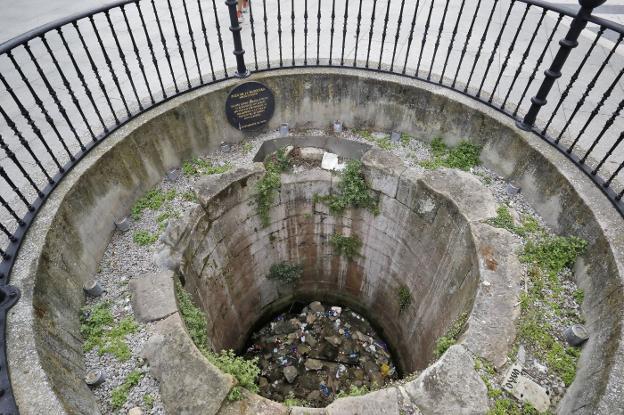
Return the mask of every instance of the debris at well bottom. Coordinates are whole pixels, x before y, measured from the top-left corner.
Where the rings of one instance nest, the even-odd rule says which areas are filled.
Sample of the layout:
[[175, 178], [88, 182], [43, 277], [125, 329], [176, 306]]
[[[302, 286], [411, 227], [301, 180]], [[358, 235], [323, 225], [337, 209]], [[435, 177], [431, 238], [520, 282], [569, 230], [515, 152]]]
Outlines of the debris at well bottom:
[[245, 357], [250, 358], [258, 357], [261, 370], [259, 382], [261, 396], [274, 400], [296, 399], [297, 404], [313, 407], [325, 407], [341, 393], [349, 393], [354, 386], [359, 391], [367, 391], [382, 387], [387, 383], [399, 377], [387, 345], [364, 318], [350, 309], [314, 302], [302, 308], [300, 312], [288, 312], [278, 315], [270, 322], [252, 335]]

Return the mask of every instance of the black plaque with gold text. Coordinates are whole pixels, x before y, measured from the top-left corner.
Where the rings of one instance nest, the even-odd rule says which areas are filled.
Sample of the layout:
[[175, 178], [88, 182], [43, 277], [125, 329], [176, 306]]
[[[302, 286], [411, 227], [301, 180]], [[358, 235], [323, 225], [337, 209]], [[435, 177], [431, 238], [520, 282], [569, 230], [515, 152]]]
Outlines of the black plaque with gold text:
[[268, 122], [274, 113], [275, 101], [272, 91], [266, 86], [258, 82], [250, 81], [236, 86], [229, 94], [226, 101], [226, 115], [228, 120], [231, 125], [240, 130], [251, 130], [256, 129]]

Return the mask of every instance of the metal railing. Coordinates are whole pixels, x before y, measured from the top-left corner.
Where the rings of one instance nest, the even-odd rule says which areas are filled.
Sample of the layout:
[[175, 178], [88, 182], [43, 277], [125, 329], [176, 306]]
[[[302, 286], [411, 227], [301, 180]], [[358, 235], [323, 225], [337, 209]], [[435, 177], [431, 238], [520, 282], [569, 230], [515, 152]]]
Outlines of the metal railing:
[[[135, 116], [187, 91], [235, 77], [247, 77], [252, 72], [299, 67], [339, 67], [387, 73], [413, 78], [454, 90], [514, 118], [519, 128], [531, 131], [558, 149], [588, 175], [624, 215], [623, 187], [618, 184], [624, 161], [624, 122], [620, 116], [624, 103], [622, 43], [624, 27], [592, 15], [592, 10], [605, 0], [580, 0], [581, 7], [574, 10], [535, 0], [296, 0], [249, 0], [248, 20], [241, 25], [237, 17], [237, 0], [227, 0], [224, 7], [213, 0], [123, 0], [42, 26], [0, 45], [0, 308], [0, 331], [4, 337], [4, 320], [8, 309], [18, 300], [19, 292], [8, 284], [11, 267], [25, 234], [46, 199], [62, 179], [91, 149]], [[0, 338], [0, 413], [17, 413], [8, 377], [4, 341]], [[222, 33], [222, 24], [228, 23], [232, 36]]]

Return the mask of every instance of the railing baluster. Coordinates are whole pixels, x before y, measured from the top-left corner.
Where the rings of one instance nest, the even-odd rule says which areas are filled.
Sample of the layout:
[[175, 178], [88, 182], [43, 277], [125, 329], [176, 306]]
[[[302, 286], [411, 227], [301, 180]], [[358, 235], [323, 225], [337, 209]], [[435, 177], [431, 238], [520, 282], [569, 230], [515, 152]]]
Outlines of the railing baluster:
[[[624, 100], [621, 100], [617, 109], [613, 113], [609, 120], [606, 122], [598, 136], [594, 141], [583, 157], [580, 161], [581, 164], [584, 164], [590, 154], [601, 139], [605, 132], [612, 126], [615, 119], [620, 113], [624, 107]], [[621, 135], [612, 146], [603, 158], [590, 174], [595, 175], [602, 166], [611, 155], [612, 153], [622, 140], [622, 135]]]
[[[91, 68], [95, 75], [99, 86], [104, 96], [108, 106], [114, 119], [116, 124], [119, 124], [119, 120], [113, 106], [106, 88], [103, 82], [97, 66], [94, 61], [89, 48], [87, 46], [81, 31], [76, 21], [72, 23], [77, 33], [82, 46], [89, 61]], [[97, 107], [94, 102], [93, 104], [97, 112]]]
[[320, 46], [321, 20], [321, 4], [322, 0], [318, 0], [317, 21], [317, 42], [316, 55], [317, 55], [316, 62], [316, 66], [320, 65]]
[[268, 32], [267, 20], [266, 4], [266, 0], [263, 0], [263, 7], [264, 15], [263, 13], [264, 29], [265, 44], [266, 50], [266, 54], [267, 68], [269, 69], [271, 68], [269, 54]]
[[[108, 129], [104, 121], [98, 106], [96, 105], [91, 91], [86, 82], [84, 75], [81, 70], [76, 61], [74, 56], [69, 47], [61, 28], [57, 28], [56, 30], [59, 35], [65, 50], [70, 58], [70, 59], [79, 79], [87, 97], [92, 106], [97, 117], [104, 131], [104, 133], [108, 133]], [[93, 140], [96, 141], [96, 137], [94, 135]]]
[[[586, 99], [591, 91], [595, 86], [598, 79], [607, 65], [615, 51], [619, 45], [622, 40], [624, 35], [620, 35], [618, 40], [611, 49], [607, 57], [602, 63], [598, 70], [592, 79], [587, 86], [583, 94], [577, 103], [572, 113], [568, 118], [564, 126], [560, 131], [555, 141], [558, 144], [563, 135], [576, 115], [580, 109], [584, 104]], [[570, 148], [568, 152], [570, 152], [572, 147], [577, 143], [575, 141]], [[533, 123], [529, 124], [532, 125]]]
[[144, 111], [134, 83], [133, 77], [128, 66], [123, 49], [120, 44], [115, 30], [110, 18], [110, 13], [106, 10], [105, 14], [108, 24], [112, 34], [123, 66], [127, 77], [129, 81], [134, 95], [140, 111]]
[[177, 82], [175, 74], [173, 68], [165, 37], [163, 32], [162, 27], [160, 20], [154, 0], [151, 0], [152, 9], [154, 14], [158, 29], [160, 37], [161, 43], [163, 47], [165, 58], [168, 64], [169, 69], [173, 82], [174, 88], [177, 95], [180, 91]]
[[421, 0], [417, 0], [415, 4], [415, 6], [413, 16], [411, 23], [410, 33], [408, 39], [406, 54], [403, 68], [401, 73], [404, 75], [406, 74], [407, 66], [408, 61], [412, 43], [413, 39], [413, 36], [417, 14], [419, 6], [419, 1]]
[[277, 2], [278, 9], [278, 13], [277, 17], [278, 23], [278, 31], [279, 51], [279, 55], [280, 67], [283, 67], [283, 63], [282, 44], [282, 38], [281, 17], [282, 19], [281, 12], [281, 1]]
[[[40, 38], [53, 62], [54, 65], [61, 78], [63, 84], [68, 92], [73, 103], [80, 115], [83, 122], [87, 128], [91, 136], [93, 141], [97, 141], [94, 133], [75, 94], [64, 72], [60, 66], [58, 61], [55, 55], [51, 49], [46, 39], [43, 35], [38, 38]], [[82, 151], [86, 149], [85, 148], [81, 141], [78, 139], [79, 144]]]
[[[23, 72], [20, 65], [16, 61], [11, 51], [6, 54], [11, 61], [14, 67], [17, 71], [21, 79], [26, 86], [34, 100], [37, 106], [41, 111], [46, 121], [50, 126], [70, 158], [73, 160], [72, 156], [55, 124], [54, 120], [46, 110], [41, 99], [32, 86], [30, 82]], [[5, 87], [19, 107], [21, 113], [31, 126], [34, 132], [45, 147], [51, 157], [61, 172], [64, 171], [56, 156], [52, 151], [40, 130], [36, 127], [34, 122], [25, 108], [19, 99], [14, 93], [6, 81], [2, 77]]]
[[227, 65], [226, 63], [224, 50], [220, 23], [217, 11], [215, 0], [212, 0], [213, 12], [215, 19], [215, 24], [217, 32], [218, 42], [220, 49], [223, 65], [224, 74], [225, 78], [228, 78]]
[[30, 203], [11, 179], [2, 166], [0, 166], [0, 177], [2, 177], [6, 182], [9, 186], [17, 195], [23, 202], [29, 211], [34, 211], [33, 207]]
[[[18, 107], [21, 114], [30, 126], [32, 130], [46, 150], [48, 154], [54, 162], [59, 170], [59, 171], [63, 172], [64, 170], [57, 159], [54, 153], [53, 153], [44, 137], [27, 110], [16, 95], [2, 74], [0, 72], [0, 80], [11, 97]], [[20, 133], [12, 119], [8, 116], [4, 110], [0, 107], [0, 110], [6, 122], [19, 138], [23, 145], [26, 141]], [[49, 114], [42, 108], [41, 102], [37, 96], [38, 105], [43, 112], [46, 119], [50, 118]], [[47, 170], [45, 173], [49, 180], [51, 180], [50, 176], [47, 174]], [[31, 152], [34, 158], [38, 161], [32, 152]], [[20, 68], [19, 72], [23, 75]]]
[[167, 3], [170, 17], [174, 31], [174, 36], [176, 40], [178, 47], [178, 51], [181, 57], [184, 72], [187, 82], [187, 86], [189, 90], [191, 88], [191, 84], [187, 66], [184, 51], [181, 44], [180, 37], [172, 7], [170, 0], [167, 0]]
[[374, 33], [374, 26], [377, 0], [373, 0], [373, 7], [371, 17], [369, 36], [367, 54], [365, 68], [369, 68], [369, 61], [371, 49], [373, 35]]
[[483, 32], [471, 70], [468, 79], [464, 88], [464, 92], [467, 92], [475, 70], [476, 66], [481, 55], [482, 50], [489, 30], [490, 25], [492, 21], [493, 15], [496, 9], [496, 2], [490, 12], [486, 26]]
[[[29, 43], [28, 42], [23, 45], [32, 63], [33, 63], [49, 94], [52, 98], [59, 112], [67, 124], [83, 152], [85, 148], [76, 130], [59, 98], [57, 93], [50, 83], [47, 77], [43, 71], [38, 61], [32, 53]], [[57, 134], [58, 138], [69, 157], [71, 161], [76, 160], [67, 146], [63, 137]]]
[[39, 197], [43, 197], [43, 194], [30, 175], [19, 161], [14, 153], [8, 146], [4, 141], [0, 134], [0, 148], [2, 148], [7, 157], [12, 161], [29, 183], [35, 191]]
[[251, 34], [253, 48], [254, 58], [254, 64], [256, 72], [259, 69], [258, 64], [257, 52], [256, 43], [256, 36], [255, 31], [254, 18], [252, 6], [252, 0], [248, 0], [250, 14], [250, 18]]
[[[1, 229], [3, 233], [5, 233], [8, 238], [10, 242], [16, 242], [17, 240], [11, 232], [0, 222], [0, 231]], [[3, 259], [9, 259], [9, 257], [4, 251], [0, 249], [0, 253]]]
[[143, 62], [139, 53], [139, 49], [137, 44], [131, 27], [129, 24], [125, 8], [126, 5], [122, 5], [120, 8], [122, 13], [127, 30], [131, 40], [133, 50], [136, 57], [138, 66], [142, 75], [143, 80], [147, 89], [152, 106], [155, 104], [155, 100], [145, 72]]
[[392, 56], [390, 68], [390, 72], [393, 72], [396, 53], [398, 42], [398, 40], [400, 36], [400, 29], [402, 22], [404, 7], [405, 0], [402, 0], [401, 3], [400, 10], [397, 22], [397, 27], [395, 35], [395, 42], [394, 44]]
[[516, 117], [520, 106], [523, 101], [530, 86], [535, 78], [537, 72], [542, 63], [546, 53], [559, 26], [564, 16], [564, 15], [560, 13], [551, 33], [544, 46], [540, 55], [537, 60], [533, 70], [526, 84], [522, 94], [520, 98], [517, 103], [512, 115]]
[[[493, 49], [490, 53], [490, 57], [489, 57], [485, 72], [483, 76], [476, 95], [479, 98], [486, 79], [488, 74], [496, 55], [500, 42], [511, 12], [516, 0], [511, 0], [511, 1], [504, 20], [498, 35], [495, 41]], [[523, 21], [526, 14], [526, 9], [523, 17]]]
[[421, 47], [418, 60], [417, 65], [416, 71], [414, 76], [418, 78], [419, 76], [420, 67], [426, 41], [430, 24], [431, 19], [432, 11], [434, 7], [435, 0], [432, 0], [430, 6], [430, 7], [424, 29], [421, 43]]
[[359, 42], [359, 38], [361, 26], [362, 10], [362, 4], [363, 0], [359, 0], [358, 14], [357, 17], [356, 29], [355, 50], [353, 64], [352, 66], [355, 67], [357, 66], [357, 57]]
[[[609, 178], [603, 185], [605, 187], [609, 187], [614, 179], [615, 179], [624, 167], [624, 162], [622, 162]], [[621, 132], [618, 138], [599, 166], [600, 167], [605, 160], [609, 157], [611, 153], [624, 139], [624, 131], [622, 132]], [[597, 172], [598, 168], [594, 170]], [[592, 174], [597, 174], [593, 172], [592, 172]]]
[[5, 199], [0, 195], [0, 203], [10, 214], [17, 222], [20, 226], [24, 226], [25, 224], [23, 221], [11, 207]]
[[382, 34], [382, 39], [380, 47], [380, 52], [378, 66], [377, 70], [381, 69], [383, 53], [387, 31], [387, 27], [389, 19], [389, 13], [391, 2], [391, 0], [387, 0], [387, 6], [386, 13], [384, 18], [384, 22]]
[[195, 41], [194, 34], [190, 20], [186, 0], [182, 0], [183, 8], [190, 39], [191, 39], [191, 46], [197, 68], [200, 81], [200, 84], [204, 84], [201, 67], [198, 58], [197, 49]]
[[207, 51], [212, 80], [216, 82], [216, 79], [213, 62], [212, 55], [210, 48], [210, 43], [208, 39], [207, 33], [207, 29], [205, 24], [204, 13], [202, 7], [202, 0], [197, 0], [197, 4], [199, 13], [201, 26], [201, 30], [203, 34], [204, 42]]
[[292, 59], [292, 66], [295, 66], [295, 23], [294, 4], [294, 0], [291, 0], [291, 37]]
[[430, 81], [433, 67], [439, 46], [443, 30], [447, 12], [448, 10], [449, 0], [446, 0], [444, 8], [442, 17], [440, 23], [438, 34], [434, 46], [434, 50], [429, 69], [427, 76], [427, 80]]
[[331, 33], [330, 38], [330, 48], [329, 63], [330, 67], [332, 65], [333, 51], [334, 31], [335, 13], [335, 0], [332, 0], [331, 24], [330, 33]]
[[455, 25], [453, 29], [448, 49], [443, 66], [442, 72], [439, 79], [438, 83], [442, 85], [449, 58], [452, 52], [453, 47], [455, 38], [457, 34], [458, 30], [459, 23], [461, 19], [463, 10], [465, 4], [465, 0], [462, 0], [460, 7]]
[[118, 79], [109, 56], [107, 52], [95, 23], [93, 16], [89, 16], [89, 20], [90, 22], [103, 55], [114, 83], [119, 94], [129, 119], [132, 115], [129, 109], [127, 102], [123, 93]]
[[160, 69], [158, 63], [154, 50], [152, 41], [150, 35], [147, 30], [142, 10], [140, 6], [141, 3], [137, 2], [135, 4], [137, 8], [141, 22], [144, 34], [146, 38], [148, 47], [157, 75], [159, 83], [164, 99], [167, 99], [167, 94], [163, 82]]
[[[571, 146], [566, 151], [571, 152], [578, 142], [588, 126], [591, 123], [602, 107], [607, 99], [610, 97], [614, 89], [624, 74], [624, 67], [615, 78], [608, 88], [603, 94], [599, 103], [595, 105], [583, 126], [579, 131]], [[618, 115], [622, 108], [623, 103], [621, 102], [617, 109], [613, 114], [614, 119]], [[590, 153], [598, 142], [598, 141], [601, 136], [598, 136], [593, 142], [589, 151]], [[586, 155], [583, 161], [588, 156]]]
[[604, 31], [604, 28], [601, 28], [595, 37], [589, 49], [581, 61], [576, 70], [571, 77], [557, 104], [545, 126], [540, 133], [543, 135], [545, 135], [554, 118], [558, 112], [561, 106], [566, 99], [573, 85], [574, 85], [587, 61]]
[[345, 40], [346, 42], [347, 26], [348, 14], [349, 0], [346, 0], [345, 7], [344, 19], [343, 30], [342, 46], [341, 51], [341, 58], [340, 65], [343, 66], [344, 64]]
[[510, 45], [504, 61], [502, 65], [497, 78], [491, 94], [488, 100], [489, 103], [491, 103], [493, 99], [494, 95], [502, 77], [506, 69], [510, 57], [513, 52], [517, 39], [530, 7], [530, 4], [527, 3], [523, 14], [514, 36]]
[[307, 52], [308, 30], [308, 0], [305, 0], [304, 3], [304, 66], [307, 66]]
[[461, 53], [460, 57], [453, 80], [451, 87], [454, 90], [456, 83], [458, 77], [459, 71], [462, 65], [465, 55], [467, 51], [467, 47], [471, 39], [474, 26], [479, 10], [480, 10], [481, 0], [478, 0], [471, 22], [469, 29], [466, 35], [466, 37]]
[[525, 64], [532, 46], [546, 14], [546, 9], [543, 9], [532, 35], [522, 56], [520, 64], [517, 68], [513, 78], [510, 86], [503, 101], [501, 108], [504, 110], [508, 99], [523, 68]]

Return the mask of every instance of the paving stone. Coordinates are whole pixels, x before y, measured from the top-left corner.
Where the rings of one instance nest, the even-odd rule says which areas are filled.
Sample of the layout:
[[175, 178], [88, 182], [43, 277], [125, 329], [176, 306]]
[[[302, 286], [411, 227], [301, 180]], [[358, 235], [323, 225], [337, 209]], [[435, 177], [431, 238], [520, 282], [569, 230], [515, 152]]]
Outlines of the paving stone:
[[165, 271], [152, 275], [147, 275], [130, 280], [129, 286], [133, 294], [132, 299], [132, 305], [136, 320], [143, 322], [149, 322], [162, 319], [176, 312], [177, 310], [173, 279], [174, 277], [172, 271]]

